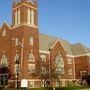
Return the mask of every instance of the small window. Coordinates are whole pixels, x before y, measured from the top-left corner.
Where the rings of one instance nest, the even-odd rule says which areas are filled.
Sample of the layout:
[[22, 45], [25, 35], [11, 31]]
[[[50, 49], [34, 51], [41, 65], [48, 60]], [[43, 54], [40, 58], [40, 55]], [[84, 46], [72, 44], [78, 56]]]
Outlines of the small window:
[[28, 61], [35, 61], [35, 57], [34, 57], [33, 53], [30, 53], [28, 57]]
[[29, 83], [29, 87], [32, 88], [34, 88], [34, 81], [30, 81]]
[[46, 61], [46, 56], [44, 55], [40, 55], [40, 60], [42, 61]]
[[65, 86], [65, 81], [62, 81], [62, 86]]
[[69, 75], [72, 75], [72, 69], [69, 69], [68, 72]]
[[46, 67], [41, 67], [41, 74], [45, 74], [46, 72]]
[[19, 38], [16, 38], [15, 41], [15, 46], [18, 46], [19, 44]]
[[72, 59], [70, 58], [68, 58], [68, 64], [72, 64]]
[[29, 39], [30, 45], [33, 45], [33, 37], [30, 37], [30, 41]]
[[58, 74], [64, 74], [64, 68], [62, 66], [61, 68], [57, 67], [55, 69], [55, 73]]
[[31, 73], [35, 73], [35, 64], [28, 64], [28, 72]]

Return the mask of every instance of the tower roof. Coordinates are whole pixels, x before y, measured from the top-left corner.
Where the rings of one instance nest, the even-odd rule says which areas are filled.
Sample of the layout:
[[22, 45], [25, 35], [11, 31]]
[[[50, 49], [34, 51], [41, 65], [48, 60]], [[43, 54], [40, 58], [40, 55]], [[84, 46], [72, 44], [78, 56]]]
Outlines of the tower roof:
[[38, 0], [12, 0], [16, 3], [21, 2], [29, 2], [33, 4]]
[[21, 2], [26, 2], [30, 0], [28, 0], [21, 0]]

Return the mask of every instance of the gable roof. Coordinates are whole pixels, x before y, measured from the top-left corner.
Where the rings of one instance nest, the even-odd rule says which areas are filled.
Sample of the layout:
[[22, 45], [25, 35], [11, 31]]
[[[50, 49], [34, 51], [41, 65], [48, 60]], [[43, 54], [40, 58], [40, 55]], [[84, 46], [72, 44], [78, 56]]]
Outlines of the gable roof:
[[63, 46], [65, 49], [67, 54], [72, 55], [72, 51], [70, 47], [71, 44], [66, 40], [62, 39], [59, 40], [61, 41]]
[[57, 39], [58, 38], [47, 35], [43, 34], [39, 34], [39, 48], [40, 50], [49, 51], [49, 49], [53, 46]]
[[5, 22], [2, 24], [1, 30], [3, 27], [6, 27], [10, 29], [12, 27]]
[[49, 51], [50, 48], [54, 45], [57, 40], [59, 40], [62, 44], [62, 45], [67, 53], [71, 55], [72, 53], [70, 49], [70, 46], [68, 41], [61, 39], [59, 39], [56, 37], [51, 36], [43, 34], [39, 34], [39, 48], [40, 50]]
[[57, 40], [60, 40], [60, 42], [64, 48], [68, 55], [78, 55], [90, 53], [90, 49], [88, 48], [84, 45], [80, 43], [74, 44], [72, 44], [67, 41], [63, 39], [59, 39], [59, 38], [47, 35], [43, 34], [39, 34], [39, 49], [45, 51], [49, 51], [50, 48], [54, 45]]

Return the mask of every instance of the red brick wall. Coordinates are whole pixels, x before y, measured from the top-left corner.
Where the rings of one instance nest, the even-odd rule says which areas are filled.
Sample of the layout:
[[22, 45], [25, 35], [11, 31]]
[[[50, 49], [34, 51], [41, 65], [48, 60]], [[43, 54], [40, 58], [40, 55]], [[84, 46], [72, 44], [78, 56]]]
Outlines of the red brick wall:
[[72, 79], [73, 77], [73, 75], [71, 76], [68, 75], [68, 70], [69, 68], [73, 68], [73, 62], [72, 65], [68, 65], [67, 62], [68, 57], [66, 56], [66, 52], [59, 41], [58, 41], [56, 45], [51, 49], [51, 69], [52, 71], [55, 67], [54, 66], [54, 62], [56, 57], [59, 51], [60, 53], [61, 54], [64, 61], [64, 75], [62, 75], [62, 79]]
[[[3, 51], [5, 51], [5, 53], [8, 59], [8, 63], [10, 63], [10, 57], [11, 59], [10, 53], [11, 55], [10, 49], [11, 51], [10, 46], [11, 42], [10, 39], [11, 35], [10, 32], [11, 32], [9, 28], [6, 24], [4, 24], [1, 29], [0, 34], [0, 61], [3, 54]], [[2, 37], [2, 33], [5, 28], [6, 32], [6, 36]]]
[[88, 71], [88, 67], [87, 63], [88, 65], [87, 60], [87, 56], [83, 56], [79, 57], [75, 57], [75, 69], [76, 75], [76, 79], [79, 79], [80, 77], [80, 71]]
[[[12, 30], [12, 38], [14, 38], [19, 37], [21, 44], [23, 39], [24, 39], [23, 50], [23, 65], [22, 72], [23, 78], [30, 78], [30, 75], [28, 73], [28, 62], [29, 64], [28, 60], [28, 56], [31, 52], [31, 50], [35, 58], [35, 62], [33, 62], [37, 65], [35, 66], [38, 67], [39, 57], [39, 35], [38, 37], [39, 33], [38, 35], [38, 29], [33, 28], [26, 26], [23, 26], [16, 28]], [[12, 52], [12, 56], [11, 54], [12, 58], [13, 63], [14, 62], [14, 58], [16, 53], [16, 49], [17, 51], [18, 49], [20, 56], [22, 52], [22, 47], [20, 46], [15, 46], [15, 41], [12, 41], [12, 48], [11, 46], [12, 50], [11, 48]], [[32, 36], [34, 40], [34, 44], [32, 46], [30, 45], [29, 40], [30, 36]], [[15, 66], [11, 67], [14, 68], [14, 67]], [[32, 61], [31, 63], [33, 63]]]

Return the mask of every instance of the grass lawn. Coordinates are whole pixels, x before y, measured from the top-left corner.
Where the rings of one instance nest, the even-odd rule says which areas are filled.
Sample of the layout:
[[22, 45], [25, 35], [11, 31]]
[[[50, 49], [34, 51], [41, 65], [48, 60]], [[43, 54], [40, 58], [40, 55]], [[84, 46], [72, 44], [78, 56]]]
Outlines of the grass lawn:
[[86, 87], [87, 86], [70, 86], [66, 87], [62, 87], [54, 89], [56, 90], [77, 90], [86, 88], [90, 88], [90, 86]]
[[[58, 87], [54, 89], [57, 90], [77, 90], [86, 88], [90, 88], [90, 86], [85, 87], [87, 86], [69, 86], [67, 87]], [[24, 89], [24, 88], [20, 90], [53, 90], [53, 88], [51, 87], [47, 87], [49, 88], [36, 88]], [[12, 88], [0, 88], [0, 90], [16, 90], [18, 89]]]

